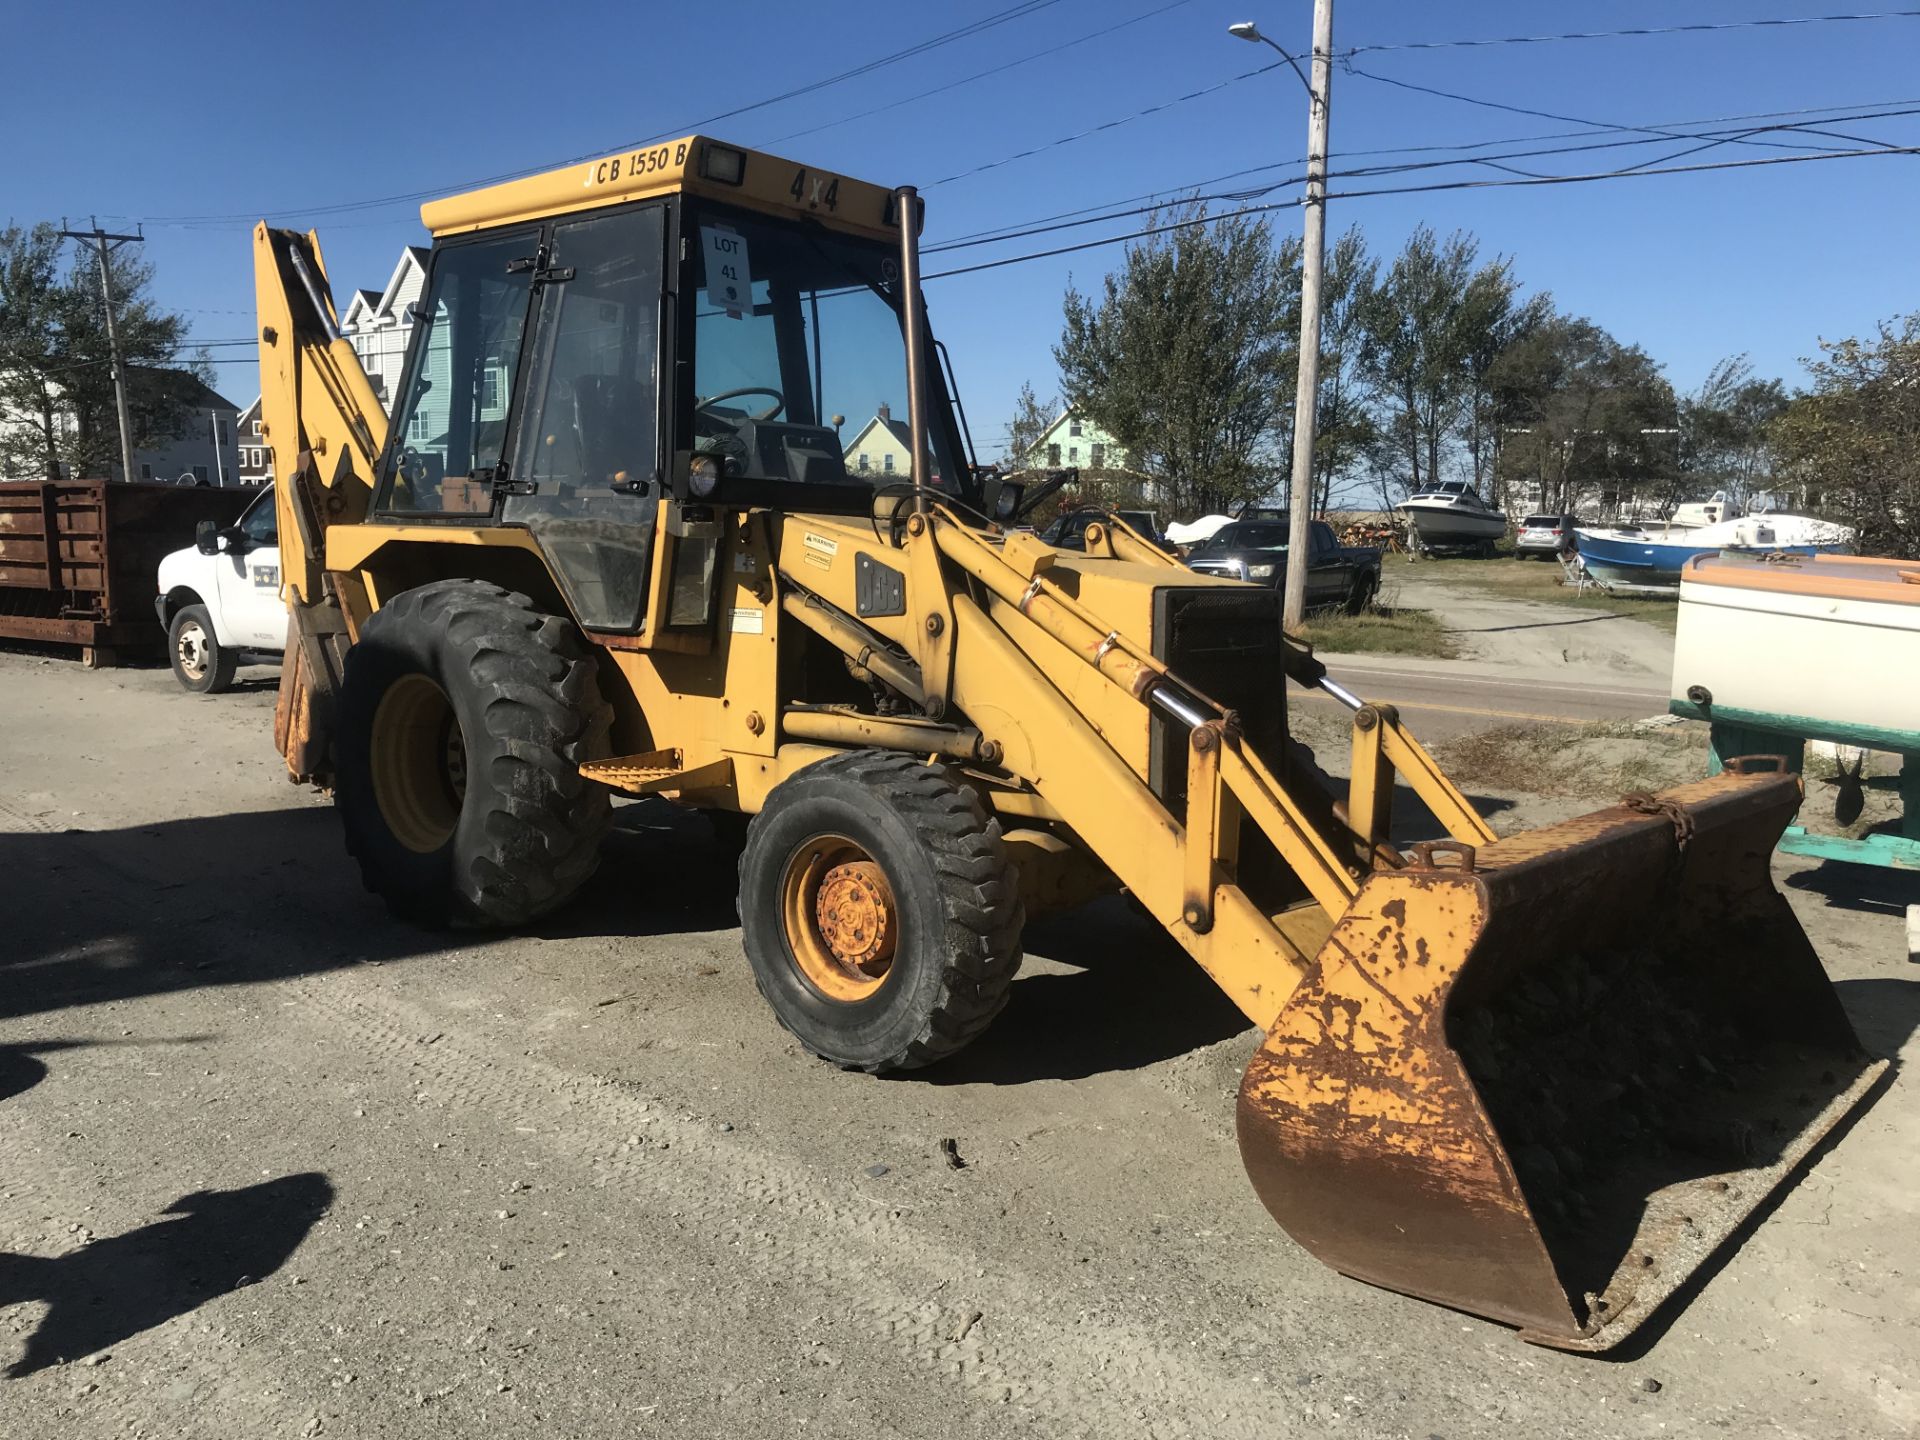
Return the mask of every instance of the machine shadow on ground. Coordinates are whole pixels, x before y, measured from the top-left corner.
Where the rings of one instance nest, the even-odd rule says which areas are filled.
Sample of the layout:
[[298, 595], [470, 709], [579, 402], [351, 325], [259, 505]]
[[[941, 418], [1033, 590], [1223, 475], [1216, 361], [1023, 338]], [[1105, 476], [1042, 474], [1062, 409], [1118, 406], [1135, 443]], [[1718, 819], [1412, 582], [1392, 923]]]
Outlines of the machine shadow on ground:
[[[903, 1073], [901, 1078], [939, 1084], [1023, 1084], [1039, 1080], [1077, 1080], [1103, 1073], [1136, 1069], [1245, 1033], [1250, 1053], [1256, 1031], [1199, 966], [1158, 926], [1115, 896], [1030, 923], [1024, 944], [1029, 967], [1014, 981], [1007, 1006], [979, 1040], [937, 1067]], [[1069, 972], [1032, 969], [1035, 957], [1075, 968]]]
[[207, 1301], [270, 1276], [285, 1263], [332, 1204], [335, 1189], [326, 1176], [308, 1171], [233, 1190], [201, 1191], [182, 1196], [161, 1212], [162, 1218], [121, 1235], [92, 1240], [76, 1251], [52, 1258], [0, 1252], [0, 1309], [36, 1301], [49, 1307], [6, 1377], [16, 1378], [97, 1353], [194, 1310]]
[[[7, 944], [0, 952], [0, 1019], [215, 985], [268, 983], [371, 961], [406, 960], [523, 937], [640, 936], [726, 929], [734, 926], [735, 862], [702, 819], [657, 802], [617, 808], [600, 870], [562, 911], [522, 931], [429, 930], [398, 921], [360, 887], [335, 817], [323, 807], [222, 815], [114, 830], [0, 833], [0, 912], [8, 916]], [[34, 1059], [16, 1060], [23, 1076]]]

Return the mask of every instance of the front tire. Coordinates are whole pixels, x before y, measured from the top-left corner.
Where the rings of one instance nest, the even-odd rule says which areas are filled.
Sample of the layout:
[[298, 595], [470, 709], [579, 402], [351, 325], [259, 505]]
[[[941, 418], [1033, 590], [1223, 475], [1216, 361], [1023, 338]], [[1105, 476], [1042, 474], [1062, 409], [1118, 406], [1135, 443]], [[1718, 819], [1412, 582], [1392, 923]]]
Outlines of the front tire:
[[169, 627], [169, 652], [173, 673], [184, 687], [196, 693], [209, 694], [227, 690], [232, 684], [237, 664], [234, 652], [219, 643], [208, 611], [202, 604], [183, 606], [175, 615]]
[[402, 917], [425, 925], [515, 926], [553, 909], [572, 896], [597, 867], [599, 844], [612, 819], [608, 793], [579, 775], [579, 764], [604, 755], [612, 713], [599, 692], [592, 652], [570, 621], [540, 612], [527, 597], [486, 583], [456, 579], [404, 592], [370, 618], [346, 658], [335, 744], [337, 806], [365, 884]]
[[751, 825], [741, 861], [739, 906], [744, 944], [758, 987], [779, 1020], [809, 1052], [843, 1067], [877, 1073], [932, 1064], [971, 1043], [1003, 1007], [1019, 962], [1024, 913], [1016, 874], [998, 827], [974, 792], [953, 780], [946, 769], [905, 754], [863, 750], [816, 763], [775, 788]]

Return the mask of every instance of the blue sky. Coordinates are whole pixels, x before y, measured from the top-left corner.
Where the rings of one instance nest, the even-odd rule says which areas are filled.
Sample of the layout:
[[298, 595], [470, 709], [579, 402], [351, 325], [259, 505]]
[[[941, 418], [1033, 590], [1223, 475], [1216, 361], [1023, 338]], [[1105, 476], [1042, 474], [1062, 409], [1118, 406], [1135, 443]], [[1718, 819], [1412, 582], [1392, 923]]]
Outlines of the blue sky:
[[[247, 219], [317, 225], [338, 291], [384, 285], [401, 245], [422, 241], [416, 200], [322, 213], [326, 207], [443, 190], [668, 134], [1009, 9], [1014, 0], [936, 6], [743, 0], [725, 5], [337, 3], [326, 6], [97, 2], [13, 10], [7, 33], [16, 62], [0, 95], [0, 220], [98, 216], [111, 229], [144, 222], [161, 301], [189, 315], [196, 339], [247, 337], [254, 327]], [[1308, 48], [1310, 0], [1054, 0], [1020, 17], [870, 74], [702, 127], [717, 135], [879, 182], [927, 187], [928, 243], [1299, 158], [1304, 152], [1305, 96], [1288, 70], [1234, 79], [1279, 57], [1226, 35], [1228, 23], [1249, 18], [1290, 49]], [[1360, 224], [1377, 251], [1392, 253], [1417, 223], [1476, 232], [1486, 252], [1510, 255], [1524, 283], [1651, 351], [1682, 390], [1735, 351], [1791, 381], [1814, 346], [1915, 308], [1920, 156], [1895, 156], [1542, 188], [1485, 189], [1353, 199], [1330, 208], [1334, 229]], [[1477, 48], [1372, 50], [1351, 63], [1377, 75], [1585, 122], [1650, 126], [1811, 107], [1920, 108], [1920, 19], [1907, 19]], [[1121, 256], [1119, 245], [930, 283], [932, 321], [952, 352], [983, 454], [992, 453], [1022, 379], [1050, 391], [1064, 286], [1092, 287]], [[1452, 4], [1341, 0], [1334, 48], [1819, 14], [1839, 8], [1806, 0], [1712, 3]], [[1349, 153], [1539, 136], [1579, 126], [1435, 97], [1336, 70], [1332, 111], [1334, 168], [1437, 157]], [[1516, 161], [1545, 174], [1647, 162], [1686, 147], [1673, 142]], [[928, 258], [928, 271], [1120, 232], [1119, 222]], [[1834, 131], [1890, 145], [1920, 145], [1920, 115], [1851, 120]], [[256, 387], [244, 347], [219, 347], [221, 389], [243, 404]], [[1065, 145], [1050, 142], [1215, 85], [1213, 92]], [[1499, 174], [1463, 167], [1348, 184], [1346, 189]], [[1787, 153], [1725, 145], [1694, 161]], [[1774, 133], [1766, 139], [1855, 149], [1853, 141]], [[1043, 153], [949, 180], [1041, 144]], [[1000, 66], [1000, 72], [932, 95], [928, 91]], [[1300, 224], [1292, 206], [1274, 212], [1276, 227]]]

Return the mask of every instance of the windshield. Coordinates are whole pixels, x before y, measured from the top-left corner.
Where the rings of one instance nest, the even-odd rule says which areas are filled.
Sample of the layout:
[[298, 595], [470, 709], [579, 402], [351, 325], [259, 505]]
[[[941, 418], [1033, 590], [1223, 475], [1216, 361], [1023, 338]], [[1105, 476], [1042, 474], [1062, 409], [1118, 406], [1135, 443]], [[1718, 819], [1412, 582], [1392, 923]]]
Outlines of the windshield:
[[1288, 526], [1281, 524], [1257, 523], [1253, 524], [1235, 524], [1224, 527], [1199, 547], [1195, 553], [1213, 554], [1244, 550], [1285, 551], [1289, 543]]
[[435, 254], [429, 292], [416, 322], [423, 330], [412, 339], [407, 382], [397, 414], [379, 508], [392, 511], [483, 513], [493, 508], [492, 475], [500, 459], [531, 283], [530, 266], [509, 267], [537, 250], [538, 234], [522, 230], [474, 242], [447, 246]]
[[[689, 216], [688, 239], [695, 272], [694, 450], [726, 456], [738, 475], [815, 483], [905, 483], [911, 474], [907, 384], [897, 253], [885, 243], [849, 239], [812, 226], [707, 210]], [[974, 485], [961, 457], [929, 353], [930, 482], [957, 495], [970, 495]]]

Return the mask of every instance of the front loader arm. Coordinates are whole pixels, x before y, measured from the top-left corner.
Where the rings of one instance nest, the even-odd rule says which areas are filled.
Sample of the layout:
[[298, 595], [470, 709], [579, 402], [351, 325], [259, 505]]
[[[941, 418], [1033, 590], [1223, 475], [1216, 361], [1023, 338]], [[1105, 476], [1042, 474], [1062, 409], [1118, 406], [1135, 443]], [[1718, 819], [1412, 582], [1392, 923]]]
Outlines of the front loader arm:
[[273, 450], [283, 594], [291, 615], [276, 718], [276, 742], [295, 781], [327, 780], [329, 719], [344, 651], [371, 608], [356, 576], [326, 571], [326, 535], [331, 526], [358, 523], [367, 515], [375, 466], [387, 438], [388, 416], [339, 326], [316, 236], [260, 225], [254, 231], [256, 298], [259, 326], [262, 430]]

